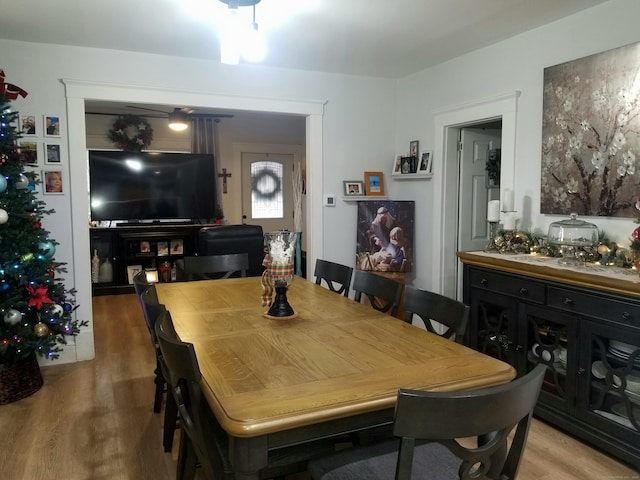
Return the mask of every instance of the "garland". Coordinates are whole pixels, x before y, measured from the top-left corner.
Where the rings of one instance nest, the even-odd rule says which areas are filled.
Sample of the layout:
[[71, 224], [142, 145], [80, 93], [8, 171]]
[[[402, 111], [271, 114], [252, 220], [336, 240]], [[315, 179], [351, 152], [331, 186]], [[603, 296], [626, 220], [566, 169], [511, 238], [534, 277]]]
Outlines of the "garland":
[[[108, 138], [124, 151], [140, 151], [149, 147], [153, 138], [153, 130], [149, 123], [141, 117], [130, 115], [125, 115], [117, 118], [112, 127], [108, 132]], [[134, 129], [136, 134], [129, 136], [127, 132]]]

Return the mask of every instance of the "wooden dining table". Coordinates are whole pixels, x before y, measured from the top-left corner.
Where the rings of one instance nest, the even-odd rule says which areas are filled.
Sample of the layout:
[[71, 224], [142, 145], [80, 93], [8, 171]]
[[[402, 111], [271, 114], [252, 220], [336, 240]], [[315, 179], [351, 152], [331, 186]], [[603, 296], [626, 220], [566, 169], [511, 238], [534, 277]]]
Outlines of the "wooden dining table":
[[315, 446], [323, 439], [391, 424], [398, 388], [446, 391], [474, 389], [506, 383], [515, 377], [515, 371], [510, 365], [346, 298], [297, 276], [286, 294], [297, 318], [275, 321], [264, 316], [266, 308], [261, 306], [262, 289], [259, 277], [156, 284], [159, 300], [169, 309], [179, 338], [194, 345], [202, 376], [202, 389], [217, 419], [229, 436], [229, 454], [237, 479], [258, 479], [262, 470], [281, 462], [286, 452], [298, 451], [289, 461], [306, 459], [300, 456], [300, 450], [313, 456]]

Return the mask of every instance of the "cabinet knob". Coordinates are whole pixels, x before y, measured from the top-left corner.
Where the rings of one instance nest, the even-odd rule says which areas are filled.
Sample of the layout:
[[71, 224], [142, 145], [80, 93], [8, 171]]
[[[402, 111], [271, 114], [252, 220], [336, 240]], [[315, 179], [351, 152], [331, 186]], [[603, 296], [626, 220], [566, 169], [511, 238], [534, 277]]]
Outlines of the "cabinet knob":
[[521, 295], [526, 295], [528, 294], [528, 290], [526, 288], [522, 287], [519, 292], [520, 292]]
[[480, 281], [480, 284], [484, 286], [486, 286], [488, 284], [488, 280], [486, 278], [482, 278]]
[[571, 305], [573, 304], [573, 300], [571, 298], [565, 297], [563, 301], [564, 305]]
[[581, 375], [585, 373], [587, 371], [583, 368], [578, 368], [577, 371], [578, 374]]
[[632, 316], [629, 312], [625, 312], [622, 314], [622, 318], [626, 320], [628, 320], [632, 318]]

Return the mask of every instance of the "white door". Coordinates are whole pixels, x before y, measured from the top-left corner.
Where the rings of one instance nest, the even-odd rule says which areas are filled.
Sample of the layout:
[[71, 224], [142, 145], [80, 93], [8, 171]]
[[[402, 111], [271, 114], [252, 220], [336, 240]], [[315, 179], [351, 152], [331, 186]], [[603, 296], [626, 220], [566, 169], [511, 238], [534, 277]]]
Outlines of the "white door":
[[499, 199], [499, 188], [487, 188], [486, 164], [488, 155], [490, 149], [500, 148], [501, 134], [500, 130], [472, 127], [461, 129], [460, 178], [458, 251], [472, 251], [483, 250], [488, 244], [487, 204], [489, 200]]
[[294, 208], [292, 178], [294, 159], [294, 154], [264, 153], [251, 153], [243, 152], [241, 156], [242, 168], [242, 210], [245, 223], [262, 226], [264, 232], [268, 232], [285, 229], [294, 231], [293, 213]]

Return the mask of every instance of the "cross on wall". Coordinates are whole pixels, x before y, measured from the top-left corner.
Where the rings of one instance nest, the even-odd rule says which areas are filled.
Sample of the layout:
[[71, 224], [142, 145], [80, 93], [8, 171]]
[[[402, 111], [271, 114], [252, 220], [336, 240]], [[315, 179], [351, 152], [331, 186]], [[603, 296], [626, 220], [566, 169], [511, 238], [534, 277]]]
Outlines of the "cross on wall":
[[233, 177], [232, 176], [232, 174], [228, 173], [226, 168], [223, 168], [221, 173], [218, 174], [218, 177], [224, 179], [222, 180], [223, 184], [223, 193], [226, 194], [227, 192], [227, 178]]

